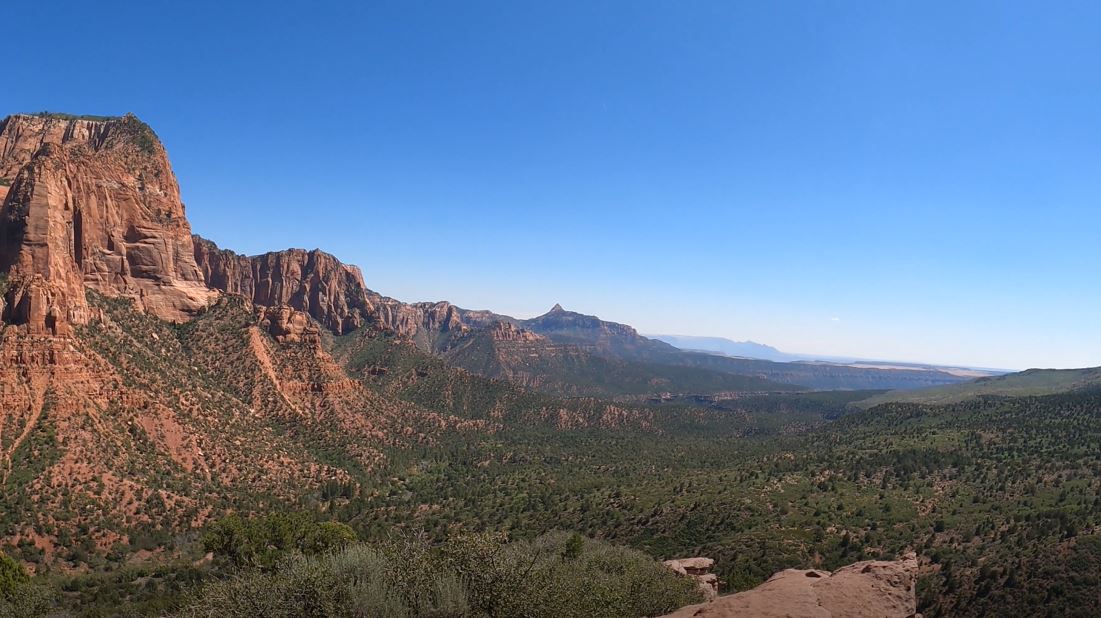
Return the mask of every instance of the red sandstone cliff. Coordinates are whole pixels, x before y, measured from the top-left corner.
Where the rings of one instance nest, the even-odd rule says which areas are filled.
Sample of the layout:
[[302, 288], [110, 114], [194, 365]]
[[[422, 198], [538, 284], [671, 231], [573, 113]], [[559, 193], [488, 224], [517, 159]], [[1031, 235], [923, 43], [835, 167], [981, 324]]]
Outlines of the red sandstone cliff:
[[209, 288], [243, 296], [255, 305], [263, 307], [287, 306], [308, 314], [324, 326], [338, 334], [346, 333], [365, 324], [371, 314], [362, 275], [357, 267], [343, 264], [333, 256], [319, 250], [290, 249], [251, 257], [220, 249], [212, 242], [195, 236], [193, 242], [195, 260]]
[[194, 260], [190, 232], [176, 181], [164, 149], [151, 129], [132, 115], [112, 119], [90, 120], [44, 115], [13, 115], [0, 123], [0, 177], [8, 184], [0, 210], [0, 273], [6, 273], [7, 283], [2, 310], [4, 322], [23, 326], [27, 332], [65, 334], [71, 325], [88, 321], [85, 286], [109, 296], [133, 298], [139, 307], [167, 320], [180, 321], [207, 305], [212, 297]]
[[412, 340], [426, 350], [436, 349], [439, 338], [490, 324], [500, 316], [488, 312], [468, 311], [445, 302], [408, 304], [378, 294], [366, 288], [361, 271], [320, 250], [291, 249], [254, 256], [246, 256], [222, 249], [210, 241], [194, 235], [193, 243], [195, 260], [209, 288], [243, 296], [257, 307], [286, 306], [308, 314], [335, 334], [344, 334], [365, 325], [392, 332]]

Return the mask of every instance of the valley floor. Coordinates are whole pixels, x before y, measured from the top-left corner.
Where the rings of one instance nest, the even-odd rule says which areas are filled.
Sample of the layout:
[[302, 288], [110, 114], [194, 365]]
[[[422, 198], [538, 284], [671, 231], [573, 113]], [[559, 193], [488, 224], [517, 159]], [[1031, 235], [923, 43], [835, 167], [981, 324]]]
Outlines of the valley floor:
[[[747, 589], [786, 567], [833, 569], [863, 559], [889, 558], [915, 550], [923, 567], [918, 587], [920, 611], [929, 616], [1025, 615], [1042, 608], [1049, 615], [1095, 615], [1101, 583], [1101, 396], [1072, 395], [1033, 398], [980, 400], [943, 407], [894, 404], [824, 420], [822, 411], [788, 398], [668, 424], [657, 431], [582, 429], [565, 431], [534, 427], [483, 434], [453, 434], [431, 446], [387, 450], [388, 468], [354, 491], [335, 485], [296, 504], [324, 518], [347, 522], [364, 539], [386, 539], [401, 531], [443, 541], [453, 530], [503, 531], [515, 539], [530, 539], [549, 531], [566, 530], [636, 548], [659, 559], [701, 554], [714, 558], [726, 592]], [[79, 607], [116, 608], [171, 592], [212, 576], [208, 566], [122, 567], [106, 562], [97, 574], [56, 580]], [[197, 556], [197, 539], [184, 536], [173, 542], [183, 556]], [[11, 551], [19, 559], [35, 561], [34, 549], [21, 545]]]

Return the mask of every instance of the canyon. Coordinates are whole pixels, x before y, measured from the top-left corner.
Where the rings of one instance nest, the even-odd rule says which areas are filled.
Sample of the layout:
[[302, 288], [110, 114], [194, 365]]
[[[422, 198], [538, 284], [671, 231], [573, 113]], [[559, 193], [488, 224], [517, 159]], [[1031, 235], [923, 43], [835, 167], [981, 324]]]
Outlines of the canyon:
[[[518, 502], [487, 507], [494, 517], [538, 510], [545, 516], [605, 517], [613, 530], [621, 508], [637, 508], [630, 525], [644, 530], [698, 509], [688, 504], [678, 513], [603, 488], [591, 504], [584, 484], [560, 510], [553, 490], [572, 482], [594, 483], [643, 465], [646, 485], [666, 470], [698, 461], [686, 473], [707, 475], [716, 462], [744, 456], [741, 439], [771, 432], [787, 438], [826, 424], [821, 396], [836, 410], [859, 394], [813, 393], [813, 389], [901, 388], [962, 381], [951, 374], [737, 359], [684, 351], [641, 335], [632, 327], [555, 306], [528, 320], [445, 302], [403, 302], [370, 290], [361, 270], [321, 250], [286, 249], [248, 257], [220, 247], [191, 230], [166, 150], [151, 128], [132, 115], [106, 119], [40, 114], [9, 116], [0, 126], [0, 481], [5, 493], [0, 539], [34, 570], [77, 572], [98, 569], [111, 554], [119, 560], [177, 559], [177, 540], [229, 513], [253, 514], [297, 504], [340, 514], [376, 532], [407, 518], [440, 528], [433, 514], [460, 507], [467, 495], [440, 496], [448, 491], [487, 491], [466, 479], [532, 464], [524, 480], [507, 479], [511, 490], [480, 495], [485, 505], [515, 495]], [[850, 580], [845, 568], [773, 578], [764, 591], [798, 584], [800, 598], [828, 598], [828, 583]], [[540, 475], [584, 460], [601, 471], [546, 480]], [[732, 596], [692, 610], [694, 615], [724, 615], [725, 607], [757, 598]], [[765, 569], [770, 563], [762, 549], [761, 565], [735, 567], [737, 557], [720, 556], [724, 569]], [[407, 513], [393, 503], [423, 493], [433, 493]], [[768, 455], [777, 474], [795, 455]], [[671, 449], [664, 464], [639, 462], [665, 448]], [[548, 443], [565, 453], [538, 453]], [[768, 401], [773, 417], [755, 408]], [[914, 603], [892, 596], [905, 611]]]
[[[527, 320], [435, 302], [404, 303], [368, 289], [361, 271], [320, 250], [287, 249], [254, 256], [240, 255], [192, 233], [167, 151], [153, 130], [132, 114], [110, 118], [41, 114], [8, 116], [0, 125], [0, 176], [4, 191], [0, 217], [2, 347], [0, 449], [5, 476], [35, 460], [21, 491], [34, 496], [26, 506], [32, 519], [7, 530], [8, 539], [29, 539], [48, 550], [60, 529], [40, 501], [82, 495], [93, 504], [74, 519], [92, 525], [100, 548], [128, 535], [124, 530], [153, 515], [135, 513], [141, 497], [157, 494], [156, 509], [170, 525], [200, 525], [214, 510], [212, 503], [239, 491], [260, 489], [285, 498], [327, 480], [349, 479], [347, 469], [324, 463], [298, 440], [271, 430], [271, 421], [293, 422], [313, 439], [342, 450], [356, 466], [377, 467], [389, 446], [430, 442], [442, 430], [493, 431], [510, 413], [499, 407], [477, 417], [453, 407], [451, 414], [394, 398], [394, 394], [440, 378], [453, 385], [479, 379], [505, 402], [531, 401], [519, 417], [562, 426], [652, 424], [654, 410], [587, 401], [533, 400], [518, 389], [533, 389], [553, 396], [640, 399], [663, 393], [789, 392], [802, 387], [760, 367], [735, 372], [721, 365], [697, 367], [701, 359], [640, 335], [633, 328], [554, 306], [547, 314]], [[356, 360], [382, 345], [392, 358], [441, 358], [447, 363], [430, 372], [420, 364], [407, 375], [375, 362], [361, 367]], [[161, 467], [180, 471], [173, 481], [155, 480]], [[890, 381], [915, 375], [868, 372]], [[116, 472], [127, 467], [134, 471], [124, 480]], [[338, 353], [328, 342], [345, 339]], [[88, 490], [92, 478], [103, 488]]]

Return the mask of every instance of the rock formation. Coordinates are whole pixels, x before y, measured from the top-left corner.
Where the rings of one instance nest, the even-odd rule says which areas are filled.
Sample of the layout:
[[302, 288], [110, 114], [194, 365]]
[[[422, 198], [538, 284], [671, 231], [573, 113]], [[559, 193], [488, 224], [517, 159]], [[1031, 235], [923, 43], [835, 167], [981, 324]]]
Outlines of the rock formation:
[[265, 329], [280, 343], [294, 343], [305, 342], [320, 343], [320, 331], [314, 322], [304, 313], [286, 305], [258, 308], [258, 314], [260, 326]]
[[499, 320], [492, 323], [487, 329], [490, 338], [496, 341], [535, 342], [545, 341], [545, 338], [535, 333], [517, 326], [509, 321]]
[[680, 574], [696, 579], [703, 594], [708, 601], [715, 599], [719, 592], [719, 581], [717, 575], [710, 572], [715, 560], [704, 557], [694, 557], [690, 558], [669, 560], [662, 562], [665, 566]]
[[834, 571], [788, 569], [772, 576], [767, 582], [753, 589], [716, 599], [708, 603], [685, 607], [671, 614], [667, 618], [867, 618], [912, 618], [921, 616], [917, 613], [915, 582], [918, 565], [915, 554], [910, 553], [901, 560], [859, 562]]
[[251, 257], [220, 249], [213, 242], [194, 236], [193, 243], [195, 260], [207, 285], [211, 288], [243, 296], [255, 305], [266, 307], [286, 306], [306, 313], [336, 334], [343, 334], [361, 326], [369, 320], [370, 312], [362, 275], [357, 267], [344, 264], [333, 256], [319, 250], [290, 249]]
[[243, 296], [255, 305], [263, 307], [287, 306], [309, 315], [335, 334], [345, 334], [366, 324], [412, 340], [425, 350], [437, 350], [439, 337], [485, 326], [502, 317], [489, 312], [465, 310], [446, 302], [422, 303], [404, 303], [366, 289], [361, 271], [320, 250], [289, 249], [255, 256], [246, 256], [222, 249], [210, 241], [194, 235], [193, 242], [195, 259], [209, 288]]
[[194, 260], [190, 232], [177, 184], [165, 151], [151, 129], [131, 114], [120, 118], [89, 120], [48, 115], [13, 115], [0, 123], [0, 178], [8, 185], [0, 211], [0, 273], [6, 273], [3, 320], [37, 334], [65, 334], [72, 324], [85, 324], [88, 318], [84, 292], [85, 286], [108, 296], [132, 298], [143, 309], [167, 320], [180, 321], [207, 305], [212, 297]]
[[666, 343], [641, 336], [634, 328], [628, 325], [602, 320], [596, 316], [588, 315], [566, 310], [557, 302], [546, 314], [522, 321], [523, 327], [540, 334], [565, 342], [585, 344], [600, 351], [621, 355], [626, 349], [634, 352], [636, 348], [650, 352], [665, 353], [676, 352], [676, 348]]

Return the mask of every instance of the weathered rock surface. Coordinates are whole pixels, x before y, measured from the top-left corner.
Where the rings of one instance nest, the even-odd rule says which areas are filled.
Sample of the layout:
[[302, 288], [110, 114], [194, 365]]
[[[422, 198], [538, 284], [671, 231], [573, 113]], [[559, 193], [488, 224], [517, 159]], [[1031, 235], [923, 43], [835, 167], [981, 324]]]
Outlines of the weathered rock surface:
[[917, 616], [915, 581], [918, 564], [912, 553], [897, 561], [873, 561], [859, 562], [834, 571], [788, 569], [775, 574], [765, 583], [753, 589], [727, 596], [720, 597], [709, 603], [684, 607], [666, 618], [750, 618], [909, 618]]
[[246, 256], [218, 248], [213, 242], [194, 236], [193, 243], [195, 260], [207, 285], [211, 288], [243, 296], [255, 305], [266, 307], [286, 306], [308, 314], [336, 334], [343, 334], [364, 325], [371, 316], [362, 275], [357, 267], [344, 264], [333, 256], [319, 250], [290, 249], [256, 256]]
[[310, 320], [309, 316], [302, 312], [285, 305], [273, 307], [264, 307], [258, 308], [258, 314], [260, 326], [268, 331], [278, 343], [292, 343], [309, 342], [320, 343], [320, 331], [316, 324]]
[[533, 342], [545, 341], [545, 338], [535, 333], [517, 326], [509, 321], [498, 320], [490, 325], [487, 329], [489, 336], [496, 341]]
[[247, 256], [221, 249], [211, 241], [195, 236], [193, 240], [195, 259], [209, 288], [243, 296], [255, 305], [263, 307], [287, 306], [307, 314], [336, 334], [344, 334], [365, 325], [392, 332], [414, 341], [424, 350], [436, 350], [441, 338], [488, 325], [501, 317], [486, 311], [468, 311], [445, 302], [423, 303], [404, 303], [366, 289], [361, 271], [320, 250], [289, 249], [255, 256]]
[[688, 576], [697, 580], [700, 590], [709, 602], [718, 596], [719, 590], [719, 581], [717, 575], [710, 572], [714, 564], [714, 560], [706, 557], [689, 558], [669, 560], [662, 562], [665, 566], [682, 575]]
[[3, 319], [10, 324], [24, 325], [27, 332], [64, 334], [71, 324], [85, 324], [88, 319], [84, 290], [87, 286], [108, 296], [133, 298], [139, 307], [167, 320], [182, 321], [206, 305], [214, 295], [207, 289], [193, 257], [190, 232], [176, 181], [165, 151], [150, 128], [132, 115], [106, 120], [87, 120], [50, 116], [13, 115], [0, 123], [0, 177], [11, 183], [0, 207], [0, 271], [8, 276]]

